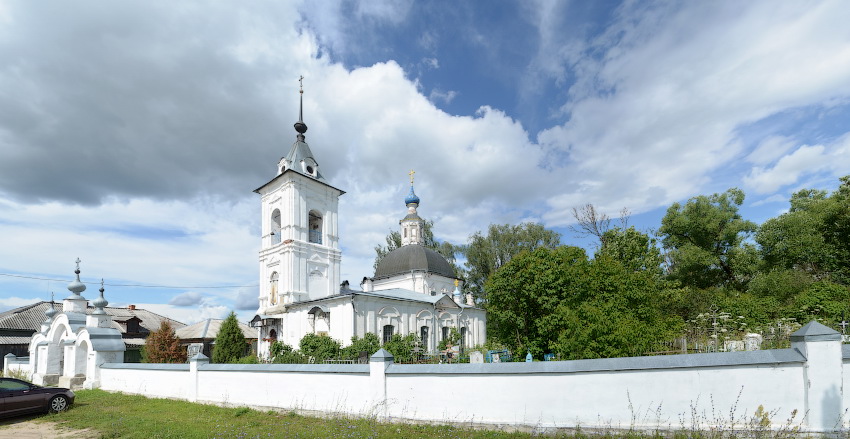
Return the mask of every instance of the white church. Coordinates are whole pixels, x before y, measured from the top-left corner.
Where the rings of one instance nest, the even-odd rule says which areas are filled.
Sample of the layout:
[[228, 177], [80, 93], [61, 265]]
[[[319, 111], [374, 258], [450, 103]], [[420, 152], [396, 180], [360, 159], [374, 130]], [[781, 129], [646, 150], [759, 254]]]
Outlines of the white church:
[[341, 258], [338, 209], [339, 197], [346, 193], [327, 182], [305, 138], [307, 127], [303, 120], [303, 88], [299, 120], [294, 126], [298, 134], [288, 154], [278, 162], [276, 176], [255, 191], [261, 196], [262, 216], [261, 249], [259, 253], [260, 279], [258, 311], [251, 324], [259, 328], [258, 355], [268, 355], [271, 342], [280, 341], [297, 348], [302, 337], [307, 334], [327, 335], [347, 345], [353, 336], [363, 337], [367, 333], [375, 333], [384, 343], [394, 335], [417, 334], [425, 352], [435, 353], [437, 344], [455, 328], [461, 336], [461, 347], [471, 347], [486, 341], [486, 312], [475, 305], [471, 295], [463, 297], [460, 291], [461, 280], [457, 278], [450, 263], [439, 253], [423, 246], [424, 221], [416, 213], [421, 200], [414, 193], [412, 177], [410, 192], [404, 200], [407, 210], [400, 222], [402, 245], [380, 260], [373, 277], [363, 277], [359, 291], [340, 281]]

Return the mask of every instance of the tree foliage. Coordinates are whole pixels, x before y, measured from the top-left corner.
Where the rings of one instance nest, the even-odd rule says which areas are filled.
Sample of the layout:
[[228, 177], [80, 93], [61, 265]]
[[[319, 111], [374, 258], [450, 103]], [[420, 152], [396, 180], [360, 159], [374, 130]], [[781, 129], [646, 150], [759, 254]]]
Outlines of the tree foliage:
[[235, 313], [231, 312], [228, 316], [222, 323], [216, 338], [212, 354], [212, 363], [235, 363], [246, 354], [247, 346], [245, 336], [239, 326]]
[[701, 288], [716, 286], [726, 286], [738, 288], [746, 284], [757, 268], [758, 256], [754, 246], [744, 243], [745, 239], [756, 230], [756, 224], [742, 218], [738, 212], [739, 206], [743, 203], [745, 196], [743, 191], [733, 188], [723, 193], [693, 197], [684, 204], [674, 203], [663, 218], [659, 232], [670, 263], [671, 276], [686, 285]]
[[326, 335], [319, 335], [308, 333], [300, 341], [299, 345], [301, 354], [307, 357], [313, 357], [316, 363], [324, 362], [325, 360], [339, 358], [341, 346], [340, 342]]
[[142, 361], [146, 363], [185, 363], [187, 360], [187, 352], [186, 348], [180, 345], [180, 340], [176, 337], [175, 332], [171, 325], [167, 320], [163, 320], [159, 329], [152, 332], [146, 337]]
[[367, 357], [370, 356], [376, 352], [381, 348], [381, 344], [377, 335], [373, 333], [367, 333], [361, 338], [355, 335], [351, 339], [351, 344], [341, 349], [341, 358], [348, 360], [358, 360], [361, 352], [366, 352]]
[[648, 271], [634, 271], [611, 257], [601, 256], [589, 261], [583, 249], [563, 245], [555, 249], [539, 248], [531, 252], [520, 253], [494, 274], [487, 284], [488, 304], [488, 319], [492, 319], [491, 335], [515, 352], [530, 351], [536, 358], [547, 352], [556, 352], [563, 358], [589, 358], [623, 356], [643, 353], [652, 349], [654, 343], [670, 339], [681, 326], [681, 319], [670, 314], [668, 306], [674, 292], [673, 288]]
[[487, 300], [485, 286], [486, 281], [501, 267], [511, 261], [513, 257], [523, 251], [532, 251], [538, 248], [556, 248], [560, 243], [561, 235], [555, 231], [546, 229], [542, 224], [532, 223], [524, 223], [517, 225], [490, 225], [485, 236], [480, 231], [470, 236], [468, 244], [464, 247], [463, 252], [467, 259], [466, 265], [467, 279], [465, 288], [473, 293], [476, 298]]
[[601, 238], [601, 244], [594, 258], [608, 257], [621, 263], [624, 267], [633, 271], [648, 271], [659, 276], [662, 274], [662, 267], [663, 259], [655, 238], [637, 230], [633, 226], [624, 229], [617, 227], [607, 230]]
[[414, 356], [413, 349], [417, 340], [417, 336], [414, 334], [410, 334], [403, 336], [399, 334], [394, 334], [388, 342], [384, 343], [383, 348], [392, 354], [396, 362], [408, 362], [414, 360]]

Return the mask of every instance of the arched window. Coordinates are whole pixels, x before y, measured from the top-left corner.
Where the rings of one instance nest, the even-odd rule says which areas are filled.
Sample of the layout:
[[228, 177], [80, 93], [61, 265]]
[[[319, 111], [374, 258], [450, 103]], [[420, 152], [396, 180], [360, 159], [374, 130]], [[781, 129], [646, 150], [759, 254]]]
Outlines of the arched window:
[[394, 328], [393, 325], [386, 325], [384, 326], [383, 327], [383, 343], [385, 344], [389, 342], [392, 338], [394, 332]]
[[322, 218], [320, 214], [315, 211], [309, 211], [309, 217], [308, 228], [309, 234], [308, 239], [310, 243], [322, 244]]
[[450, 328], [446, 326], [443, 326], [441, 329], [441, 336], [442, 336], [441, 340], [446, 340], [449, 338], [449, 334]]
[[270, 305], [276, 305], [278, 300], [278, 280], [279, 276], [277, 272], [273, 272], [270, 278], [269, 302]]
[[422, 326], [420, 329], [420, 339], [422, 346], [423, 351], [426, 352], [428, 351], [428, 342], [429, 330], [428, 326]]
[[460, 330], [460, 345], [461, 353], [466, 346], [467, 330], [467, 328], [466, 327], [461, 327]]
[[277, 341], [277, 334], [275, 329], [271, 329], [269, 333], [269, 337], [268, 337], [271, 342]]
[[276, 209], [272, 212], [271, 223], [271, 239], [272, 245], [280, 244], [281, 240], [281, 215], [280, 210]]

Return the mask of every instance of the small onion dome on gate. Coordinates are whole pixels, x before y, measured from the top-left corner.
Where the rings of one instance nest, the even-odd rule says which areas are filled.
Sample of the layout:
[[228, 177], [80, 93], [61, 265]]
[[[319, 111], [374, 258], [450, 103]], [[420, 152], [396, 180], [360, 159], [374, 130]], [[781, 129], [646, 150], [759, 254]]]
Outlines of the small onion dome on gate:
[[412, 271], [422, 271], [439, 275], [450, 278], [455, 278], [455, 274], [451, 265], [442, 255], [435, 251], [418, 244], [411, 244], [403, 246], [392, 251], [383, 257], [378, 264], [375, 274], [375, 279], [385, 278], [397, 275], [406, 274]]

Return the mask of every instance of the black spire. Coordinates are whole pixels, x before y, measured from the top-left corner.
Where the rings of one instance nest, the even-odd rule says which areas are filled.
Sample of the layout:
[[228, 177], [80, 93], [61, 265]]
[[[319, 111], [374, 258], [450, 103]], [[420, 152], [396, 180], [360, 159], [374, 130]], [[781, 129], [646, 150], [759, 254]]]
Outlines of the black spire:
[[303, 121], [303, 82], [304, 76], [299, 76], [300, 90], [299, 89], [300, 96], [299, 119], [294, 125], [295, 129], [298, 133], [297, 138], [299, 141], [304, 142], [305, 138], [304, 133], [308, 130], [307, 125]]

